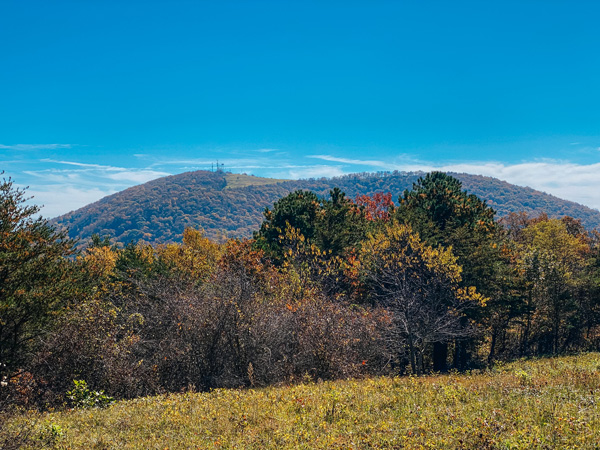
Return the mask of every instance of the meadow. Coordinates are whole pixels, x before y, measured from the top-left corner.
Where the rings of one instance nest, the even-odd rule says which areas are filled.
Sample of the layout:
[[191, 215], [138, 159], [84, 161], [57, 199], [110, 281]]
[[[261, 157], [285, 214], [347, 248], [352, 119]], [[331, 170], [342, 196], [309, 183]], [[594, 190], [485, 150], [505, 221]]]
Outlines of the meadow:
[[241, 448], [274, 449], [342, 449], [426, 448], [501, 449], [598, 448], [600, 441], [600, 353], [587, 353], [582, 355], [519, 361], [487, 370], [416, 377], [382, 377], [325, 382], [307, 380], [300, 384], [251, 389], [219, 389], [204, 393], [187, 392], [118, 402], [106, 408], [78, 409], [22, 416], [10, 424], [15, 429], [23, 428], [24, 421], [33, 424], [31, 448], [78, 449], [168, 449], [197, 448], [218, 449]]

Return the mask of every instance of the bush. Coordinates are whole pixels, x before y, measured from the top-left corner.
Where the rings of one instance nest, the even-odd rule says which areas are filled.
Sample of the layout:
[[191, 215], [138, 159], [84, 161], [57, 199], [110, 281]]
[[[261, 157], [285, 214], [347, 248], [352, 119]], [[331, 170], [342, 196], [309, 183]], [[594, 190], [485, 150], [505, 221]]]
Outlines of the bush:
[[114, 399], [104, 394], [104, 391], [94, 391], [89, 389], [85, 380], [73, 380], [74, 387], [71, 391], [67, 392], [67, 397], [75, 408], [107, 407], [113, 403]]

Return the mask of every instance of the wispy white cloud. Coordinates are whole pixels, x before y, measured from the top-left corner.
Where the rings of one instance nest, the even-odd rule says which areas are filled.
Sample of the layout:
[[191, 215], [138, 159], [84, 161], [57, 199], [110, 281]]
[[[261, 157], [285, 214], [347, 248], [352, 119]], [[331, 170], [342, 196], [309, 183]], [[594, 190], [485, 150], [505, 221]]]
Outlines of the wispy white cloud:
[[119, 185], [131, 185], [146, 182], [164, 176], [172, 175], [168, 172], [146, 169], [132, 169], [98, 166], [100, 167], [84, 167], [80, 169], [74, 169], [70, 170], [60, 169], [27, 170], [22, 172], [47, 183], [75, 183], [87, 185], [116, 185], [115, 181]]
[[309, 178], [334, 177], [343, 175], [345, 173], [340, 166], [321, 165], [317, 165], [315, 166], [299, 166], [295, 168], [291, 169], [287, 171], [287, 177], [285, 175], [282, 177], [287, 178], [296, 179]]
[[257, 152], [262, 153], [266, 153], [279, 152], [279, 150], [278, 149], [266, 148], [262, 148], [264, 149], [260, 149], [256, 150]]
[[413, 155], [403, 154], [396, 155], [392, 160], [382, 160], [349, 158], [341, 157], [325, 154], [319, 154], [317, 155], [308, 155], [307, 157], [309, 158], [340, 163], [351, 166], [358, 166], [378, 168], [386, 170], [401, 170], [397, 169], [407, 164], [428, 164], [428, 162], [414, 157]]
[[337, 157], [329, 155], [308, 155], [309, 159], [310, 158], [318, 159], [326, 161], [336, 162], [353, 165], [364, 165], [374, 167], [389, 168], [390, 164], [387, 162], [379, 160], [369, 160], [353, 159]]
[[96, 164], [83, 163], [70, 161], [59, 160], [47, 159], [42, 159], [42, 162], [47, 162], [59, 164], [66, 165], [81, 167], [99, 169], [116, 171], [123, 170], [127, 170], [119, 167], [111, 166]]
[[31, 196], [33, 196], [32, 203], [42, 206], [40, 213], [45, 217], [52, 218], [80, 208], [86, 205], [94, 202], [108, 195], [118, 192], [121, 189], [113, 189], [105, 187], [96, 187], [88, 188], [75, 185], [56, 185], [52, 190], [30, 189], [26, 192]]
[[44, 150], [65, 149], [72, 148], [73, 144], [14, 144], [10, 145], [0, 144], [0, 149], [15, 150], [23, 151]]
[[150, 168], [128, 168], [97, 164], [90, 164], [71, 161], [44, 159], [45, 168], [38, 170], [23, 170], [22, 173], [33, 179], [37, 180], [28, 192], [34, 196], [32, 203], [43, 204], [42, 214], [47, 217], [54, 217], [82, 207], [103, 197], [122, 190], [137, 184], [144, 183], [160, 177], [170, 175], [171, 173]]
[[50, 169], [46, 169], [44, 170], [26, 170], [22, 172], [27, 175], [28, 175], [37, 179], [41, 182], [46, 183], [81, 183], [85, 184], [86, 179], [81, 176], [82, 174], [77, 172], [69, 171], [54, 170]]
[[133, 170], [125, 170], [117, 173], [107, 175], [107, 178], [117, 181], [122, 181], [138, 183], [144, 183], [160, 177], [170, 175], [170, 173], [157, 171], [147, 170], [141, 170], [137, 171]]

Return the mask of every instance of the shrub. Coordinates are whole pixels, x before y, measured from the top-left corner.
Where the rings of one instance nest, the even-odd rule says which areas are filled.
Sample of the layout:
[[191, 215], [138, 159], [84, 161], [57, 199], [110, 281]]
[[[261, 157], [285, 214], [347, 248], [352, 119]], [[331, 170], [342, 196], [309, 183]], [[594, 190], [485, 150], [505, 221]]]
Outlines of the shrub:
[[67, 397], [75, 408], [81, 408], [104, 407], [111, 405], [115, 400], [111, 397], [105, 395], [103, 390], [95, 391], [89, 389], [85, 380], [73, 380], [74, 387], [71, 391], [67, 392]]

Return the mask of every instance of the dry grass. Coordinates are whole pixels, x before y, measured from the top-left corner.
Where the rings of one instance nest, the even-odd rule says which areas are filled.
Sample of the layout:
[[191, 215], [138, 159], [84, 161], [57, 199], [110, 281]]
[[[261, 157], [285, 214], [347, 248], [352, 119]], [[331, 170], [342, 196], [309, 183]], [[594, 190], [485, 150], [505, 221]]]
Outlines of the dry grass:
[[287, 387], [274, 387], [252, 390], [216, 390], [208, 393], [171, 395], [120, 402], [106, 409], [78, 410], [46, 414], [36, 418], [39, 444], [58, 449], [129, 448], [141, 449], [236, 448], [277, 449], [287, 448], [310, 449], [444, 448], [458, 449], [598, 448], [600, 441], [600, 353], [592, 353], [576, 356], [516, 362], [481, 373], [443, 375], [414, 378], [379, 378], [320, 383], [308, 383]]
[[238, 188], [250, 186], [258, 186], [263, 185], [274, 184], [279, 183], [285, 181], [289, 181], [282, 179], [275, 179], [252, 176], [240, 174], [228, 173], [225, 175], [226, 181], [226, 189]]

